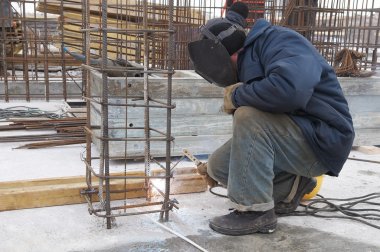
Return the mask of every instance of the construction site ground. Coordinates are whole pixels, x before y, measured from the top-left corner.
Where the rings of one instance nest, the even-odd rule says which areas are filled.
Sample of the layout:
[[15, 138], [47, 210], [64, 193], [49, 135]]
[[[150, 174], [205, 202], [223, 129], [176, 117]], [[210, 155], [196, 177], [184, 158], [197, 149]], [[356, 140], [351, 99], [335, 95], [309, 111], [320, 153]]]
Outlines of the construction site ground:
[[[297, 216], [279, 217], [277, 230], [272, 234], [255, 234], [235, 237], [218, 234], [209, 228], [208, 222], [210, 218], [228, 213], [231, 206], [228, 200], [207, 192], [176, 195], [170, 196], [177, 199], [179, 209], [174, 209], [170, 214], [168, 222], [158, 223], [159, 214], [151, 214], [122, 217], [117, 217], [112, 229], [106, 229], [105, 220], [89, 214], [87, 204], [78, 204], [7, 211], [0, 212], [0, 251], [6, 252], [47, 251], [191, 251], [200, 251], [200, 249], [181, 238], [180, 234], [208, 251], [374, 251], [380, 251], [380, 230], [357, 221], [337, 218], [320, 218], [309, 216]], [[16, 149], [21, 143], [0, 143], [0, 182], [44, 178], [84, 175], [86, 169], [81, 157], [85, 150], [85, 144], [38, 149]], [[325, 176], [320, 194], [328, 198], [350, 198], [380, 192], [380, 163], [348, 160], [339, 177]], [[380, 149], [374, 146], [362, 147], [351, 150], [350, 157], [380, 162]], [[55, 102], [41, 103], [24, 103], [25, 106], [42, 106], [54, 111]], [[12, 132], [0, 132], [1, 136], [13, 134], [22, 134], [22, 131]], [[182, 165], [186, 166], [195, 165], [191, 162], [184, 161]], [[12, 103], [1, 103], [1, 107], [12, 106]], [[380, 226], [380, 221], [372, 220], [371, 223]], [[176, 232], [175, 234], [162, 227], [161, 224]], [[378, 204], [369, 208], [379, 208]]]

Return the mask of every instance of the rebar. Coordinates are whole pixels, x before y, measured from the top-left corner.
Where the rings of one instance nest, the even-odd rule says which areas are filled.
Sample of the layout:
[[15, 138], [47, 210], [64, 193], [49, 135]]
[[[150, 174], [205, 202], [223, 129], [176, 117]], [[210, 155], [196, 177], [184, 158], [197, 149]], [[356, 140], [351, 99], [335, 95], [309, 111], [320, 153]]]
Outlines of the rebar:
[[[107, 31], [107, 60], [115, 61], [119, 58], [126, 57], [133, 62], [140, 63], [145, 60], [144, 35], [150, 39], [149, 52], [149, 68], [168, 69], [169, 40], [173, 39], [175, 59], [171, 62], [173, 69], [193, 69], [187, 51], [187, 43], [199, 38], [199, 27], [210, 19], [225, 14], [227, 5], [225, 0], [216, 1], [212, 0], [176, 1], [171, 11], [167, 0], [146, 1], [145, 11], [142, 2], [134, 2], [113, 0], [108, 2], [107, 13], [103, 15], [101, 1], [89, 0], [87, 7], [79, 0], [66, 1], [56, 0], [0, 0], [0, 4], [8, 4], [1, 8], [0, 19], [0, 99], [6, 101], [23, 98], [27, 101], [44, 98], [45, 100], [78, 98], [85, 94], [85, 82], [73, 91], [70, 82], [80, 83], [85, 77], [80, 70], [81, 64], [87, 62], [75, 59], [63, 50], [66, 48], [71, 52], [82, 54], [86, 58], [100, 58], [103, 47], [103, 34]], [[332, 66], [336, 54], [343, 49], [353, 50], [367, 55], [358, 66], [361, 71], [376, 71], [379, 65], [378, 56], [380, 26], [379, 21], [380, 5], [378, 1], [370, 0], [334, 0], [240, 0], [247, 3], [249, 7], [248, 24], [252, 25], [255, 19], [264, 17], [276, 25], [284, 25], [297, 31], [309, 39]], [[61, 85], [58, 91], [51, 83], [52, 78], [59, 78]], [[23, 81], [21, 88], [13, 89], [14, 81]], [[106, 27], [102, 27], [102, 15], [106, 16]], [[91, 38], [91, 42], [84, 51], [84, 42]], [[173, 21], [170, 28], [168, 22], [171, 17]], [[87, 15], [83, 15], [81, 11], [88, 11]], [[144, 20], [148, 21], [144, 28]]]
[[[90, 46], [98, 42], [101, 37], [101, 47], [89, 57], [99, 57], [102, 63], [94, 67], [88, 59], [82, 67], [86, 72], [87, 92], [84, 98], [87, 102], [87, 114], [91, 116], [84, 128], [87, 136], [87, 147], [92, 140], [100, 147], [99, 156], [88, 150], [84, 162], [86, 166], [87, 182], [87, 188], [83, 193], [86, 197], [91, 212], [97, 216], [106, 218], [106, 228], [111, 228], [115, 217], [131, 215], [125, 211], [131, 208], [150, 208], [133, 214], [158, 213], [165, 215], [165, 220], [168, 220], [168, 213], [174, 205], [169, 196], [171, 175], [170, 162], [170, 147], [173, 140], [170, 129], [170, 112], [175, 106], [171, 104], [171, 79], [173, 74], [174, 42], [173, 15], [169, 14], [166, 19], [160, 23], [157, 29], [152, 29], [154, 21], [150, 15], [151, 3], [146, 0], [132, 9], [127, 5], [120, 3], [116, 11], [112, 11], [114, 0], [102, 0], [101, 25], [94, 28], [91, 18], [86, 20], [90, 23], [83, 25], [84, 38], [90, 40], [84, 43]], [[165, 166], [165, 175], [157, 175], [151, 174], [151, 161], [153, 157], [151, 151], [151, 143], [158, 143], [163, 144], [166, 149]], [[127, 198], [127, 180], [144, 179], [145, 203], [137, 203]], [[126, 64], [115, 67], [107, 56], [116, 54], [119, 58], [114, 62], [128, 62], [131, 57], [128, 52], [128, 48], [135, 48], [141, 48], [140, 68], [136, 63], [130, 65]], [[151, 99], [150, 94], [150, 86], [158, 83], [150, 81], [156, 75], [166, 76], [162, 79], [167, 88], [163, 92], [166, 99]], [[166, 125], [165, 129], [151, 127], [150, 118], [152, 108], [166, 111]], [[137, 157], [143, 157], [144, 163], [144, 176], [127, 174], [126, 169], [130, 160]], [[117, 180], [124, 180], [124, 194], [123, 205], [112, 200], [112, 194], [122, 192], [110, 189], [110, 182]], [[116, 77], [121, 84], [124, 91], [115, 93], [111, 91], [110, 78], [109, 74], [112, 69], [121, 74]], [[118, 169], [112, 165], [111, 159], [123, 157], [124, 175], [110, 175], [113, 170]], [[132, 125], [128, 123], [130, 114], [129, 110], [141, 109], [141, 113], [136, 114], [142, 119], [141, 125]], [[134, 83], [131, 89], [129, 82], [129, 74], [139, 70], [141, 82]], [[155, 55], [167, 54], [163, 60], [168, 63], [160, 66], [155, 59]], [[164, 185], [164, 191], [153, 186], [152, 179], [162, 181]], [[152, 190], [157, 190], [163, 199], [156, 203], [152, 204], [154, 194]], [[96, 207], [90, 196], [95, 193], [99, 196], [100, 206]], [[125, 152], [121, 155], [114, 155], [113, 150], [119, 147]], [[144, 145], [140, 151], [136, 151], [135, 143]], [[127, 20], [129, 15], [142, 22], [138, 22]], [[92, 80], [92, 74], [99, 74], [97, 81]], [[166, 50], [161, 52], [155, 50], [157, 46]], [[116, 210], [124, 210], [123, 214], [112, 212]], [[93, 120], [91, 115], [96, 115], [97, 120]], [[110, 25], [116, 18], [117, 24]], [[152, 207], [160, 207], [152, 211]], [[115, 119], [115, 110], [118, 115]]]

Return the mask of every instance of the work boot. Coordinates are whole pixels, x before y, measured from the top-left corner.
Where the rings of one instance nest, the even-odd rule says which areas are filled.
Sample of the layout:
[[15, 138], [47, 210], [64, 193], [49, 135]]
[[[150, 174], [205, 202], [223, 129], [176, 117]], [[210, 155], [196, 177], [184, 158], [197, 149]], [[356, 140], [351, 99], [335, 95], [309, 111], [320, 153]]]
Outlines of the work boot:
[[210, 228], [219, 233], [227, 235], [234, 235], [232, 236], [245, 235], [255, 233], [270, 233], [274, 232], [277, 224], [277, 218], [273, 209], [270, 210], [261, 212], [251, 211], [247, 211], [243, 212], [241, 211], [235, 210], [229, 214], [211, 219], [209, 224]]
[[304, 195], [310, 193], [315, 188], [317, 184], [317, 180], [314, 178], [302, 177], [301, 175], [300, 179], [296, 192], [295, 196], [293, 198], [290, 202], [284, 202], [282, 201], [276, 204], [275, 205], [275, 213], [278, 214], [287, 214], [295, 211], [296, 209], [299, 205]]

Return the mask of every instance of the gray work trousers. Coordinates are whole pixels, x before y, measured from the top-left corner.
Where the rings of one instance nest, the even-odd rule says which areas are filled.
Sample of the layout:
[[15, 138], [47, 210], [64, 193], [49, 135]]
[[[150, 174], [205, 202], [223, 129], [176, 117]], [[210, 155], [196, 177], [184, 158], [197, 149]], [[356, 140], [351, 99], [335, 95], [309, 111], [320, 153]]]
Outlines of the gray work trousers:
[[272, 209], [276, 203], [284, 200], [289, 194], [297, 175], [308, 177], [320, 176], [328, 171], [317, 159], [298, 126], [285, 114], [277, 114], [264, 112], [252, 107], [244, 106], [236, 110], [233, 117], [233, 137], [210, 156], [208, 162], [208, 175], [227, 187], [227, 194], [230, 200], [236, 204], [235, 208], [242, 211], [264, 211]]

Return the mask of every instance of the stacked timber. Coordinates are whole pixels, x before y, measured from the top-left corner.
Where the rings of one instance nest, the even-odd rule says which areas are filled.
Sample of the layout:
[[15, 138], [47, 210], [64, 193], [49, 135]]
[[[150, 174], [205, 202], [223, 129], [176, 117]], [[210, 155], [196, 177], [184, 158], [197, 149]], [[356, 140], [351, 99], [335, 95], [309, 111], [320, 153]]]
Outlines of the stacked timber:
[[[107, 48], [108, 58], [115, 59], [121, 57], [138, 62], [142, 61], [144, 53], [143, 35], [135, 30], [143, 29], [144, 6], [141, 1], [129, 0], [123, 3], [116, 0], [109, 0], [107, 3], [107, 28], [119, 30], [107, 33]], [[73, 0], [68, 2], [57, 0], [48, 0], [39, 2], [37, 10], [46, 13], [59, 14], [63, 25], [62, 33], [65, 46], [72, 51], [81, 52], [83, 45], [83, 37], [84, 33], [82, 30], [84, 26], [83, 13], [83, 6], [81, 0]], [[193, 9], [188, 6], [181, 7], [175, 7], [173, 15], [173, 22], [176, 32], [176, 46], [178, 55], [187, 54], [187, 49], [185, 45], [197, 32], [199, 25], [204, 22], [204, 12]], [[147, 29], [154, 31], [168, 29], [169, 10], [167, 5], [147, 2]], [[151, 61], [161, 60], [155, 64], [160, 64], [166, 57], [167, 51], [168, 37], [167, 33], [160, 32], [158, 33], [150, 33], [148, 39]], [[101, 0], [89, 0], [89, 13], [88, 28], [101, 28], [102, 20]], [[99, 31], [90, 31], [90, 46], [92, 53], [99, 56], [102, 48], [102, 33]], [[128, 30], [128, 33], [119, 32]]]
[[[171, 114], [171, 131], [173, 138], [171, 152], [172, 156], [183, 156], [183, 149], [187, 149], [196, 155], [206, 155], [210, 154], [230, 138], [232, 133], [232, 116], [222, 112], [221, 107], [223, 103], [223, 89], [209, 83], [192, 71], [177, 71], [172, 80], [172, 103], [176, 105]], [[356, 136], [354, 146], [373, 145], [380, 145], [380, 136], [378, 132], [380, 128], [380, 78], [375, 77], [365, 78], [353, 78], [341, 77], [339, 80], [348, 103], [353, 119]], [[126, 110], [124, 106], [109, 106], [109, 128], [116, 127], [109, 132], [111, 138], [136, 137], [144, 137], [143, 132], [132, 129], [135, 128], [144, 127], [144, 108], [130, 107]], [[133, 78], [108, 78], [110, 103], [123, 104], [141, 104], [143, 102], [120, 98], [123, 93], [137, 97], [142, 96], [144, 88], [144, 78], [135, 77]], [[144, 142], [130, 142], [126, 145], [120, 141], [110, 141], [110, 155], [115, 157], [124, 156], [125, 151], [129, 157], [144, 156]], [[153, 77], [148, 79], [149, 85], [149, 96], [165, 103], [167, 95], [167, 79], [163, 77]], [[149, 113], [150, 127], [166, 132], [167, 114], [163, 108], [151, 108]], [[94, 96], [100, 96], [102, 85], [101, 74], [92, 71], [90, 78]], [[102, 125], [102, 119], [101, 108], [99, 104], [91, 103], [91, 124], [98, 126]], [[151, 155], [156, 156], [165, 156], [165, 142], [151, 141]], [[100, 146], [99, 138], [93, 137], [96, 146]], [[129, 127], [127, 131], [121, 128]], [[99, 137], [100, 132], [96, 132]]]

